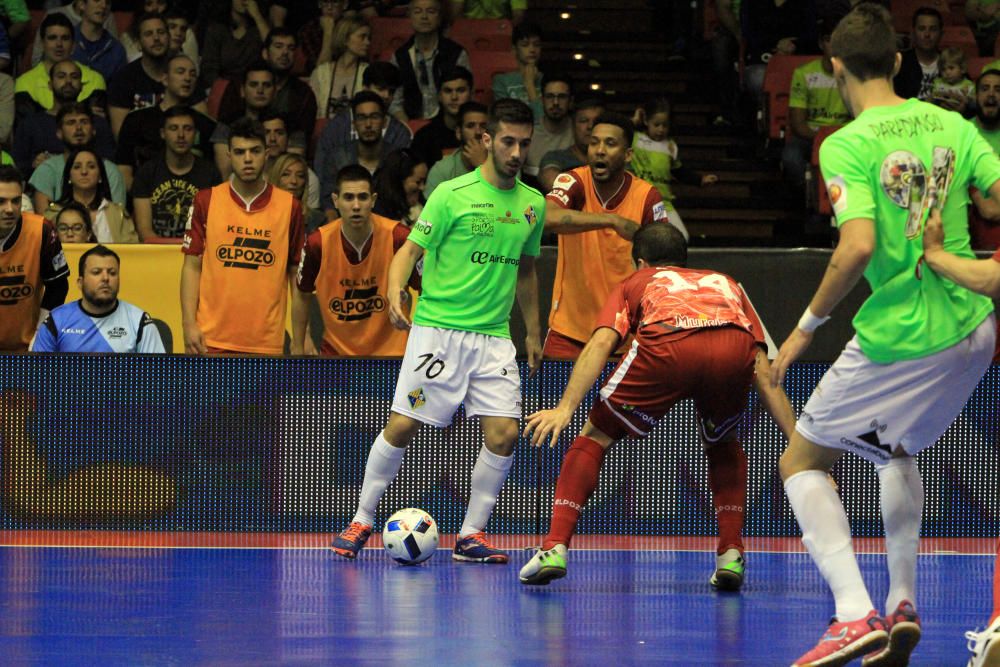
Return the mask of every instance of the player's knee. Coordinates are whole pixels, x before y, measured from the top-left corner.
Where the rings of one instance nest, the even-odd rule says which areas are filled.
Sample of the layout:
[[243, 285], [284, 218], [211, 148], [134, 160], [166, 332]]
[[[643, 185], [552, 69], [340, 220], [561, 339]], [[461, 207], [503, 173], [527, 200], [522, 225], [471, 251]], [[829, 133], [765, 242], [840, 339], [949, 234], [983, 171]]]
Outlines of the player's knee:
[[503, 420], [503, 422], [486, 425], [483, 426], [485, 444], [488, 450], [500, 456], [509, 456], [513, 453], [514, 447], [519, 435], [519, 426], [517, 421], [513, 420]]
[[422, 425], [420, 421], [414, 419], [398, 413], [392, 412], [388, 421], [383, 430], [383, 436], [388, 443], [395, 447], [404, 448], [409, 446]]

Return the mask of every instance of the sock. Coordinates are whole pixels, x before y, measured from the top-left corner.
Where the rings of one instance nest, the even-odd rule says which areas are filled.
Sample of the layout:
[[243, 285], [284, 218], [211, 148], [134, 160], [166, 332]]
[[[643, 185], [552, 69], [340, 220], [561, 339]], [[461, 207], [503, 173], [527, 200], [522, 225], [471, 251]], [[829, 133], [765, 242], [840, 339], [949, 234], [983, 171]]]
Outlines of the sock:
[[887, 563], [890, 577], [890, 584], [886, 602], [886, 614], [892, 613], [901, 601], [908, 600], [915, 604], [916, 564], [924, 496], [923, 486], [915, 458], [893, 458], [888, 464], [877, 468], [880, 482], [880, 497], [882, 515], [886, 538]]
[[802, 540], [832, 592], [836, 603], [836, 614], [839, 621], [846, 622], [862, 618], [874, 607], [862, 579], [852, 545], [850, 529], [845, 511], [835, 489], [830, 484], [824, 471], [808, 470], [790, 476], [784, 483], [784, 487], [803, 534]]
[[997, 550], [997, 557], [995, 563], [993, 583], [993, 609], [989, 623], [992, 624], [1000, 615], [1000, 541], [998, 541]]
[[369, 453], [357, 511], [353, 520], [370, 526], [374, 525], [374, 516], [379, 502], [386, 489], [398, 473], [405, 452], [405, 448], [392, 447], [384, 437], [384, 433], [380, 432], [376, 438]]
[[716, 554], [722, 554], [730, 548], [736, 548], [743, 553], [742, 532], [745, 513], [747, 473], [747, 458], [738, 441], [733, 440], [719, 443], [706, 449], [709, 467], [709, 482], [718, 523], [719, 537]]
[[542, 545], [543, 550], [549, 550], [557, 544], [562, 544], [568, 547], [583, 507], [597, 486], [600, 471], [606, 451], [598, 442], [584, 436], [577, 436], [565, 456], [563, 460], [555, 491], [550, 530]]
[[497, 497], [513, 463], [513, 455], [505, 457], [490, 452], [484, 445], [481, 449], [472, 473], [470, 498], [466, 514], [459, 533], [459, 539], [484, 530], [496, 503]]

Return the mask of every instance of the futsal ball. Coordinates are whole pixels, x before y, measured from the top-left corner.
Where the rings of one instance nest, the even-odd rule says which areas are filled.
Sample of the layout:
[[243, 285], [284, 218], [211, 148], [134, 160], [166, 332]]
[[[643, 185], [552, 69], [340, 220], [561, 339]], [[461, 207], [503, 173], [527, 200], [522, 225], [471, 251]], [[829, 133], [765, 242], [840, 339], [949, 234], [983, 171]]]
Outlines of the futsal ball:
[[415, 508], [406, 508], [398, 511], [388, 518], [383, 529], [383, 540], [384, 548], [393, 559], [405, 565], [414, 565], [429, 559], [435, 552], [438, 545], [439, 537], [437, 526], [433, 518], [425, 511]]

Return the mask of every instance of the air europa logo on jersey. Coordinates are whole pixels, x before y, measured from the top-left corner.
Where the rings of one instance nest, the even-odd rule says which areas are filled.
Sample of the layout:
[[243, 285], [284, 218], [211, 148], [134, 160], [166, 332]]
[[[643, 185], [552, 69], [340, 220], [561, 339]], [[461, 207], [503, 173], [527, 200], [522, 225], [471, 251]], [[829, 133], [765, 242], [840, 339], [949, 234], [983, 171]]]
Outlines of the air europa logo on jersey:
[[9, 276], [0, 277], [0, 305], [8, 306], [17, 305], [18, 302], [29, 298], [34, 294], [34, 287], [26, 282], [26, 276], [22, 275], [13, 275]]
[[377, 293], [377, 286], [364, 289], [348, 288], [343, 298], [335, 297], [329, 303], [330, 311], [335, 314], [340, 321], [356, 321], [368, 319], [375, 313], [383, 312], [387, 306], [385, 298]]
[[272, 266], [275, 262], [275, 253], [269, 249], [270, 240], [241, 237], [236, 237], [232, 245], [225, 245], [217, 247], [216, 256], [227, 267], [256, 270], [262, 267]]
[[519, 258], [502, 255], [497, 255], [481, 251], [474, 251], [470, 257], [470, 261], [475, 264], [483, 265], [490, 264], [519, 265]]

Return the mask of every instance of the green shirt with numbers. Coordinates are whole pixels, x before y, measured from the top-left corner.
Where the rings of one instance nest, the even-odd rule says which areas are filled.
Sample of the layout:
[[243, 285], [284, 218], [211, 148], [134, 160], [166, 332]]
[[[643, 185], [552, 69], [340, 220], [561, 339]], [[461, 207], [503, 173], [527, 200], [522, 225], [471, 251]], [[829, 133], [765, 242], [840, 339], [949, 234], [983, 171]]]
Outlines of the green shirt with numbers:
[[853, 320], [861, 350], [873, 361], [881, 363], [925, 357], [958, 343], [976, 328], [993, 310], [992, 301], [942, 278], [922, 265], [922, 234], [932, 200], [944, 201], [942, 213], [946, 251], [973, 259], [967, 223], [968, 189], [971, 184], [984, 192], [1000, 178], [1000, 161], [973, 125], [958, 114], [912, 98], [899, 105], [871, 107], [821, 144], [820, 163], [838, 225], [861, 217], [875, 221], [875, 248], [864, 274], [873, 291]]
[[425, 249], [421, 294], [413, 320], [414, 324], [510, 338], [509, 319], [515, 296], [518, 268], [522, 255], [538, 256], [545, 214], [545, 202], [541, 193], [517, 180], [513, 188], [505, 190], [494, 187], [482, 178], [479, 167], [472, 172], [440, 184], [430, 196], [408, 238]]

